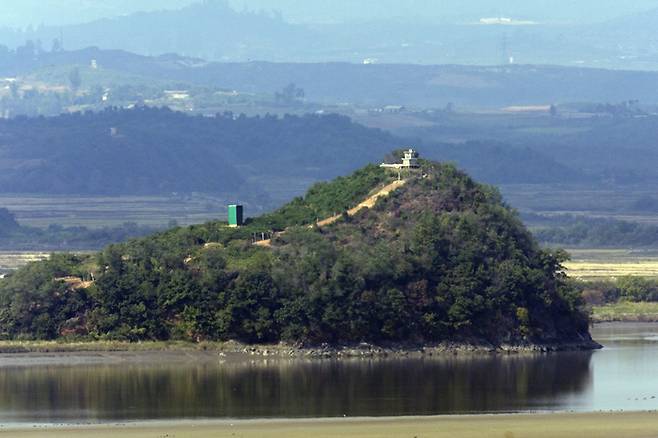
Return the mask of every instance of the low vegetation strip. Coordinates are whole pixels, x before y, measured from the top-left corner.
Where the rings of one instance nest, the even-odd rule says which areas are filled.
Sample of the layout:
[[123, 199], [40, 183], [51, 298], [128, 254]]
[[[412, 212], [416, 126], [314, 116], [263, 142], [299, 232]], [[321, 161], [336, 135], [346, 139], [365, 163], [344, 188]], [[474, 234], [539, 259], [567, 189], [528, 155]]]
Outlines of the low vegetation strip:
[[[382, 188], [358, 204], [357, 206], [347, 210], [347, 216], [354, 216], [364, 208], [372, 208], [380, 198], [387, 196], [392, 192], [405, 184], [406, 180], [397, 180]], [[318, 221], [315, 225], [320, 226], [318, 227], [328, 226], [335, 223], [343, 217], [342, 214], [337, 214], [330, 217]], [[266, 240], [257, 241], [253, 244], [263, 247], [271, 247], [272, 239], [264, 239]], [[276, 237], [281, 237], [284, 231], [273, 234]]]
[[502, 415], [380, 418], [305, 419], [301, 420], [199, 421], [163, 422], [83, 426], [39, 427], [13, 427], [0, 430], [0, 436], [29, 438], [47, 436], [54, 438], [71, 438], [84, 437], [109, 438], [119, 435], [125, 438], [168, 437], [190, 438], [239, 436], [245, 438], [299, 438], [311, 436], [321, 438], [341, 436], [346, 438], [391, 437], [478, 438], [482, 437], [509, 438], [580, 438], [584, 436], [591, 438], [640, 438], [655, 437], [658, 429], [658, 416], [652, 412], [614, 413]]
[[592, 314], [591, 318], [593, 322], [658, 322], [658, 302], [620, 302], [598, 306], [594, 306], [592, 310]]
[[[372, 208], [380, 198], [387, 196], [392, 192], [405, 184], [405, 180], [398, 180], [387, 185], [360, 203], [355, 207], [347, 211], [347, 216], [353, 216], [364, 208]], [[337, 222], [341, 217], [341, 215], [336, 215], [329, 218], [322, 220], [317, 223], [318, 226], [326, 226]]]

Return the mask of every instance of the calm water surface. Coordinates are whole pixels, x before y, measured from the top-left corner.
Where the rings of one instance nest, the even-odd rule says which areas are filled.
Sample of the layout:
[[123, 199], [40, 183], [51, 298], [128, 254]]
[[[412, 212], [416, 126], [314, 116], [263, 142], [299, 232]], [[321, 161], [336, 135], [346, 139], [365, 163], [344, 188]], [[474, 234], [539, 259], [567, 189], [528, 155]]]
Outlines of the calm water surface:
[[224, 362], [214, 358], [169, 361], [166, 356], [136, 363], [94, 364], [46, 363], [25, 357], [0, 357], [0, 423], [141, 420], [193, 418], [315, 417], [324, 416], [380, 416], [506, 412], [548, 410], [639, 410], [658, 409], [658, 324], [610, 324], [595, 327], [594, 337], [607, 348], [593, 353], [561, 353], [529, 356], [525, 355], [434, 358], [399, 360]]

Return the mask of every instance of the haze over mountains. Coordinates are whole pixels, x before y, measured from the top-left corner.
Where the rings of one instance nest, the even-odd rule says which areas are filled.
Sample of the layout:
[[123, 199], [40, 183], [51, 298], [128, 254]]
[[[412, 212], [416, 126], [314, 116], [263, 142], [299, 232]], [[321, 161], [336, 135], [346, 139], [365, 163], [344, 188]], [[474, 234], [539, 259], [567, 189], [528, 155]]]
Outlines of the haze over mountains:
[[83, 73], [83, 87], [100, 86], [109, 90], [128, 83], [157, 84], [172, 89], [193, 86], [207, 86], [240, 93], [272, 95], [292, 83], [303, 88], [307, 102], [326, 104], [352, 104], [374, 106], [397, 105], [425, 108], [443, 108], [449, 103], [474, 108], [498, 108], [515, 105], [543, 105], [588, 102], [607, 102], [616, 103], [629, 100], [638, 100], [646, 104], [658, 104], [658, 73], [551, 66], [458, 66], [452, 65], [430, 66], [404, 64], [296, 63], [249, 62], [243, 63], [208, 62], [202, 59], [170, 55], [150, 57], [123, 51], [90, 48], [74, 51], [36, 52], [23, 46], [15, 53], [0, 53], [0, 75], [34, 82], [36, 87], [58, 89], [68, 86], [70, 70], [77, 68]]
[[[429, 20], [437, 22], [449, 22], [484, 17], [512, 16], [544, 23], [592, 23], [604, 21], [658, 7], [657, 0], [637, 0], [625, 3], [614, 0], [535, 0], [531, 1], [517, 0], [464, 0], [457, 2], [450, 0], [367, 0], [335, 0], [328, 2], [313, 0], [229, 0], [229, 4], [237, 11], [280, 11], [287, 21], [310, 24], [347, 22], [361, 22], [398, 19]], [[104, 18], [110, 18], [140, 12], [180, 8], [201, 0], [116, 0], [105, 2], [94, 0], [6, 0], [3, 4], [7, 6], [0, 12], [0, 26], [19, 28], [31, 25], [35, 27], [43, 23], [51, 25], [74, 24]]]
[[[275, 12], [263, 2], [208, 0], [197, 3], [173, 0], [162, 4], [157, 11], [153, 3], [144, 3], [145, 11], [117, 16], [118, 7], [105, 10], [106, 18], [85, 22], [84, 18], [103, 16], [99, 8], [90, 8], [93, 13], [76, 15], [85, 23], [66, 24], [57, 18], [22, 29], [6, 28], [0, 31], [0, 41], [12, 48], [21, 45], [27, 40], [40, 41], [42, 47], [49, 49], [53, 40], [63, 38], [65, 49], [78, 49], [93, 46], [109, 49], [121, 49], [141, 54], [156, 55], [175, 53], [212, 60], [231, 61], [327, 62], [331, 61], [395, 63], [496, 65], [512, 63], [531, 64], [553, 64], [617, 68], [648, 69], [658, 66], [658, 49], [654, 49], [652, 32], [658, 21], [658, 1], [637, 1], [627, 8], [610, 1], [598, 2], [585, 1], [559, 8], [553, 7], [547, 2], [525, 2], [507, 1], [491, 6], [490, 2], [471, 1], [458, 8], [447, 2], [416, 1], [402, 13], [397, 5], [371, 7], [373, 3], [332, 2], [330, 7], [317, 2], [282, 1]], [[382, 10], [365, 20], [362, 13]], [[355, 18], [346, 22], [347, 15]], [[133, 11], [135, 7], [121, 10]]]
[[[395, 0], [334, 0], [330, 2], [302, 0], [277, 0], [275, 9], [281, 10], [285, 17], [295, 22], [317, 23], [338, 22], [358, 22], [382, 20], [391, 21], [395, 19], [429, 20], [439, 22], [467, 21], [482, 17], [494, 17], [507, 16], [546, 23], [590, 23], [608, 20], [617, 17], [658, 7], [657, 0], [637, 0], [625, 3], [614, 0], [580, 0], [576, 1], [564, 0], [500, 0], [496, 1], [484, 0], [407, 0], [403, 1]], [[274, 9], [272, 0], [231, 0], [231, 4], [237, 9], [268, 10]]]

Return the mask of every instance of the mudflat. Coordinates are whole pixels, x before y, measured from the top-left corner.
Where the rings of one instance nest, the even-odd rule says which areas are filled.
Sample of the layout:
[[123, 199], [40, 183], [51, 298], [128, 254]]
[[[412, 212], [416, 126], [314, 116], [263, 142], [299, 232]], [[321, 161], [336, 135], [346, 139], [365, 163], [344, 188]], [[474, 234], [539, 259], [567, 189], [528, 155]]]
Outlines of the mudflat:
[[616, 413], [580, 413], [456, 416], [377, 418], [358, 418], [288, 420], [200, 421], [162, 422], [104, 425], [4, 427], [0, 430], [0, 436], [30, 438], [34, 437], [73, 438], [81, 437], [102, 438], [118, 437], [133, 438], [185, 438], [220, 437], [267, 438], [344, 437], [367, 438], [382, 437], [401, 438], [442, 437], [478, 438], [482, 437], [507, 438], [619, 438], [645, 438], [658, 437], [658, 413], [654, 412]]

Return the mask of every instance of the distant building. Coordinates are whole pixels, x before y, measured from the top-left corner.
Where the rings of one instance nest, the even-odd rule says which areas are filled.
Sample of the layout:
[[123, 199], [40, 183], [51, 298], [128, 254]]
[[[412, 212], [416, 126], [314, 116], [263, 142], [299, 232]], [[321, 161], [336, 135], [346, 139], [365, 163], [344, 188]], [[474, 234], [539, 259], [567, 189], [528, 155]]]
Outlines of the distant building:
[[381, 163], [380, 167], [400, 170], [401, 169], [416, 169], [420, 167], [418, 163], [418, 153], [411, 148], [405, 151], [401, 163], [391, 163], [393, 164], [385, 163]]
[[401, 105], [387, 105], [382, 108], [382, 112], [387, 113], [397, 114], [403, 112], [407, 109], [403, 106]]
[[522, 26], [537, 25], [538, 23], [534, 21], [528, 20], [519, 20], [506, 17], [486, 17], [479, 20], [479, 25], [493, 25], [516, 26]]
[[229, 227], [238, 227], [244, 225], [243, 209], [243, 205], [228, 205], [228, 221]]
[[186, 90], [165, 90], [164, 93], [167, 98], [174, 100], [186, 100], [190, 98], [190, 93]]

